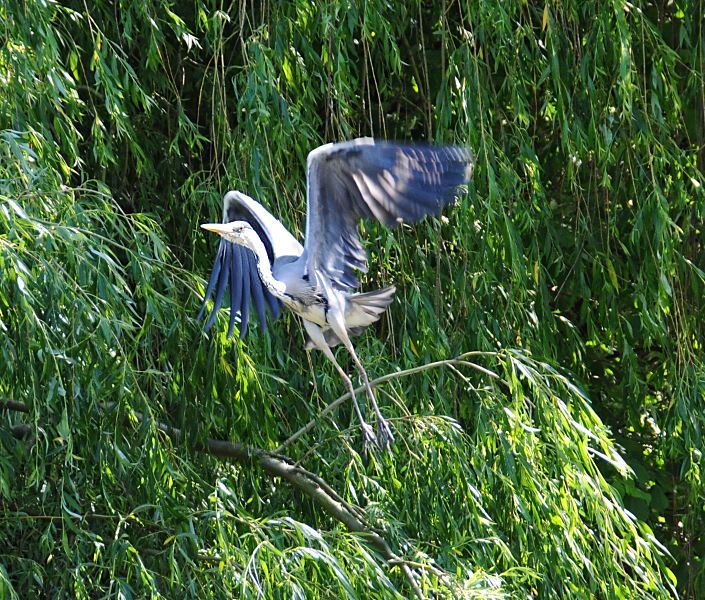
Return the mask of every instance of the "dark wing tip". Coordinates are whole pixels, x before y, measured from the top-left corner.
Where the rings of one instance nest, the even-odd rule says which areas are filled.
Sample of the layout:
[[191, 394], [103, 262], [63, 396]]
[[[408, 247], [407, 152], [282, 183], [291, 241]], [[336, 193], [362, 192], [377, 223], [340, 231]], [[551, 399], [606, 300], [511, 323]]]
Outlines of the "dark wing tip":
[[203, 315], [206, 304], [215, 288], [215, 295], [213, 307], [209, 317], [204, 327], [205, 332], [210, 330], [215, 321], [219, 309], [221, 305], [226, 285], [229, 277], [228, 268], [230, 257], [230, 249], [226, 240], [221, 240], [202, 306], [198, 316], [199, 320]]
[[230, 266], [231, 304], [230, 307], [230, 319], [226, 338], [231, 337], [233, 333], [237, 316], [240, 312], [240, 308], [242, 303], [243, 289], [242, 279], [243, 261], [243, 249], [239, 246], [233, 244], [233, 254]]
[[240, 317], [239, 338], [245, 339], [250, 318], [250, 305], [252, 300], [262, 330], [266, 332], [266, 310], [265, 299], [272, 315], [275, 320], [280, 314], [279, 300], [268, 291], [260, 279], [254, 254], [251, 250], [221, 239], [219, 248], [209, 280], [203, 302], [197, 317], [199, 321], [206, 311], [207, 303], [215, 291], [213, 306], [204, 327], [206, 333], [214, 325], [225, 296], [226, 287], [230, 284], [230, 313], [227, 337], [232, 337], [238, 316]]

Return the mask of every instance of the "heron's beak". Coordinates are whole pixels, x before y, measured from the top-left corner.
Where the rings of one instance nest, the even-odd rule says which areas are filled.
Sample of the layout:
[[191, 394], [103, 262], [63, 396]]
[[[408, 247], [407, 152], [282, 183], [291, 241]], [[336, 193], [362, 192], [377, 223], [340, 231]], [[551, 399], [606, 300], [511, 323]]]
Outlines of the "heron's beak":
[[205, 224], [201, 224], [201, 228], [206, 229], [204, 230], [210, 231], [222, 235], [227, 232], [227, 224], [219, 223], [207, 223]]

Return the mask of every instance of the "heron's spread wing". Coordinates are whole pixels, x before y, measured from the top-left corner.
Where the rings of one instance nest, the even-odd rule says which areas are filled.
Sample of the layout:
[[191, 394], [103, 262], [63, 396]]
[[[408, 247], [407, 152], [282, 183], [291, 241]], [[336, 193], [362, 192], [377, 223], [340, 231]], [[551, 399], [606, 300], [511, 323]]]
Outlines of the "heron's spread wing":
[[[221, 238], [219, 247], [208, 284], [203, 304], [199, 313], [198, 319], [204, 314], [207, 301], [215, 291], [213, 309], [205, 326], [206, 332], [213, 325], [217, 312], [221, 306], [227, 285], [230, 284], [230, 318], [228, 336], [232, 334], [236, 321], [236, 316], [240, 316], [240, 339], [245, 337], [250, 316], [250, 307], [252, 301], [262, 330], [266, 331], [266, 313], [265, 306], [268, 305], [274, 318], [278, 317], [280, 310], [280, 302], [267, 289], [261, 281], [257, 267], [255, 254], [249, 249]], [[229, 192], [224, 199], [223, 222], [246, 221], [253, 227], [264, 244], [271, 263], [284, 256], [299, 256], [303, 250], [301, 246], [278, 220], [273, 217], [262, 205], [240, 192]]]
[[357, 226], [361, 218], [375, 219], [391, 227], [403, 222], [413, 223], [430, 214], [436, 215], [459, 194], [457, 187], [469, 181], [474, 163], [470, 149], [452, 146], [399, 145], [394, 143], [376, 142], [369, 137], [352, 141], [322, 146], [308, 154], [308, 196], [306, 238], [306, 274], [322, 272], [342, 289], [356, 288], [359, 284], [354, 269], [366, 270], [366, 255], [359, 238]]

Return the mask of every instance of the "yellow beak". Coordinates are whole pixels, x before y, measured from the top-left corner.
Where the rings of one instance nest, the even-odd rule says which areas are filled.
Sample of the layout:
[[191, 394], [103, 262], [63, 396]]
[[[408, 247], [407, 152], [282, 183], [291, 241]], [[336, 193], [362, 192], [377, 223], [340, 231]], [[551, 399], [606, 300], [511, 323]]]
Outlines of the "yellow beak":
[[200, 228], [222, 235], [228, 230], [226, 224], [220, 223], [207, 223], [205, 224], [201, 224]]

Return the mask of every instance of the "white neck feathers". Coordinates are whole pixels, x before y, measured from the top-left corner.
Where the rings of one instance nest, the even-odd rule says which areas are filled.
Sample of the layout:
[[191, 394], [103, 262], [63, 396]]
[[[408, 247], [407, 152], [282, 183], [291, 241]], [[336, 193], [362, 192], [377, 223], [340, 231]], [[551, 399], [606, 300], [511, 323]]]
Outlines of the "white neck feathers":
[[280, 298], [284, 295], [286, 287], [283, 283], [275, 279], [272, 273], [272, 267], [264, 245], [260, 238], [256, 233], [252, 232], [240, 238], [237, 242], [253, 251], [255, 255], [257, 268], [259, 274], [262, 281], [266, 287], [275, 297]]

